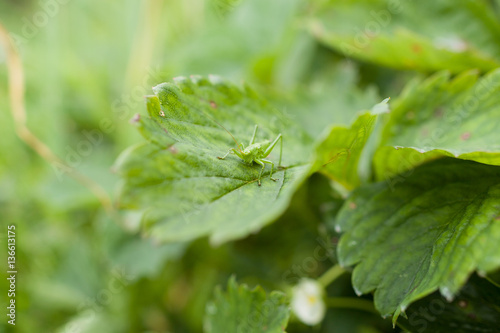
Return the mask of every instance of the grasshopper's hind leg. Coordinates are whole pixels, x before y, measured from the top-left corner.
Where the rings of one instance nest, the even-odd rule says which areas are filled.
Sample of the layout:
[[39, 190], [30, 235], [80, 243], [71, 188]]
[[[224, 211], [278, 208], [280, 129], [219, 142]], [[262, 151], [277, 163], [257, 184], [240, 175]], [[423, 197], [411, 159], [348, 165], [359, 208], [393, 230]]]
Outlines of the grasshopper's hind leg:
[[256, 163], [262, 166], [261, 170], [258, 177], [258, 186], [261, 186], [261, 177], [264, 170], [265, 166], [264, 162], [260, 160], [255, 160], [255, 164]]
[[270, 179], [274, 181], [276, 181], [279, 179], [272, 178], [273, 170], [275, 165], [274, 164], [272, 161], [264, 159], [259, 160], [262, 161], [264, 163], [270, 164], [271, 166], [271, 168]]
[[269, 146], [264, 153], [264, 157], [266, 157], [269, 155], [276, 145], [278, 141], [279, 139], [280, 141], [280, 156], [278, 166], [278, 168], [281, 168], [282, 154], [283, 143], [282, 134], [280, 133], [276, 138]]

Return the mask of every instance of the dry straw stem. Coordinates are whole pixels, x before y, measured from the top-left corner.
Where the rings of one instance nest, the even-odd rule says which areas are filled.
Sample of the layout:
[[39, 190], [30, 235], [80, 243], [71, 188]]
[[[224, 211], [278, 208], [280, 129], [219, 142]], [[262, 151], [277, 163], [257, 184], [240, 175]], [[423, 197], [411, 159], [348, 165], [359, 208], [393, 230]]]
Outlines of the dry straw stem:
[[4, 26], [0, 22], [0, 40], [6, 52], [6, 56], [8, 75], [9, 96], [11, 107], [11, 111], [13, 118], [16, 132], [20, 139], [33, 149], [39, 155], [51, 164], [57, 164], [63, 167], [69, 175], [81, 184], [89, 189], [98, 199], [108, 214], [113, 218], [116, 215], [111, 200], [108, 194], [101, 186], [91, 179], [81, 173], [54, 154], [50, 148], [40, 140], [27, 128], [26, 123], [27, 119], [24, 98], [25, 90], [23, 68], [22, 63], [17, 49]]

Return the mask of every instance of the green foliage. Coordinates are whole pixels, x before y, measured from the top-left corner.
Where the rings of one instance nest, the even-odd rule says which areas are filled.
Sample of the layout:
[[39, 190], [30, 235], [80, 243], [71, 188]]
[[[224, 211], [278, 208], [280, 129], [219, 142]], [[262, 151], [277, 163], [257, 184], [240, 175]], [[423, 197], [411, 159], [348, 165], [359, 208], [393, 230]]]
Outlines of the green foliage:
[[353, 273], [353, 287], [360, 293], [375, 291], [375, 307], [385, 316], [396, 312], [394, 319], [414, 301], [438, 289], [447, 298], [451, 300], [472, 272], [477, 269], [484, 274], [498, 268], [500, 264], [500, 257], [498, 249], [500, 206], [500, 168], [457, 159], [441, 159], [418, 168], [400, 184], [392, 188], [389, 182], [376, 183], [356, 189], [339, 213], [336, 228], [344, 232], [338, 247], [339, 262], [345, 266], [357, 264]]
[[368, 0], [350, 1], [330, 0], [332, 1], [317, 1], [316, 13], [310, 23], [312, 33], [322, 42], [347, 56], [394, 68], [427, 71], [435, 71], [445, 69], [456, 73], [473, 68], [488, 71], [500, 65], [500, 57], [499, 40], [500, 24], [485, 1], [453, 0], [441, 0], [429, 2], [415, 1]]
[[[178, 78], [174, 84], [166, 83], [153, 88], [156, 95], [148, 97], [148, 117], [138, 115], [132, 120], [149, 143], [136, 146], [126, 151], [119, 160], [116, 166], [118, 173], [125, 178], [119, 201], [122, 208], [143, 211], [142, 222], [146, 234], [161, 241], [186, 241], [208, 235], [214, 244], [243, 237], [258, 230], [281, 215], [287, 207], [293, 194], [310, 173], [313, 147], [312, 140], [299, 125], [286, 117], [259, 97], [248, 87], [241, 89], [216, 77], [206, 78], [194, 76], [190, 78]], [[359, 183], [356, 169], [359, 158], [377, 115], [364, 114], [359, 117], [351, 128], [334, 127], [318, 147], [314, 167], [349, 187]], [[269, 166], [264, 174], [262, 186], [257, 186], [257, 179], [261, 168], [258, 164], [249, 165], [235, 155], [223, 160], [216, 158], [224, 155], [230, 147], [251, 139], [254, 124], [259, 124], [258, 141], [274, 139], [278, 134], [283, 134], [283, 168], [275, 172], [276, 182], [269, 180]], [[276, 146], [269, 157], [277, 166], [280, 146]], [[343, 161], [335, 161], [336, 156], [344, 156]]]
[[357, 117], [355, 121], [349, 128], [338, 126], [333, 126], [327, 134], [326, 138], [322, 139], [316, 150], [317, 156], [315, 161], [316, 169], [335, 180], [350, 190], [360, 184], [358, 169], [359, 162], [363, 150], [373, 130], [378, 114], [388, 111], [387, 106], [388, 98], [381, 103], [375, 106], [371, 113], [365, 113]]
[[[272, 221], [285, 210], [294, 192], [307, 176], [311, 141], [302, 130], [257, 96], [248, 88], [242, 90], [231, 84], [212, 77], [210, 81], [200, 77], [192, 77], [188, 79], [178, 79], [176, 84], [163, 84], [154, 88], [156, 97], [149, 97], [148, 108], [149, 118], [138, 116], [136, 124], [150, 143], [133, 148], [122, 157], [117, 169], [126, 179], [119, 203], [123, 208], [145, 210], [142, 219], [146, 232], [156, 239], [171, 241], [185, 241], [209, 234], [214, 244], [246, 236]], [[233, 155], [224, 160], [216, 159], [235, 146], [231, 134], [240, 142], [250, 140], [255, 123], [259, 125], [258, 140], [273, 139], [281, 132], [283, 136], [283, 169], [275, 172], [276, 182], [269, 180], [269, 166], [263, 177], [262, 186], [257, 186], [257, 178], [262, 166], [245, 164], [239, 157]], [[279, 149], [277, 145], [270, 158], [278, 165]]]
[[495, 165], [500, 165], [500, 145], [497, 121], [500, 116], [500, 70], [495, 70], [480, 78], [475, 71], [467, 71], [450, 80], [450, 75], [445, 72], [438, 73], [423, 82], [415, 82], [407, 86], [399, 98], [392, 105], [391, 119], [384, 130], [381, 145], [374, 159], [375, 171], [378, 177], [382, 179], [402, 173], [426, 161], [441, 156], [450, 156]]
[[498, 306], [500, 299], [500, 288], [496, 285], [490, 283], [484, 279], [473, 275], [468, 282], [462, 289], [457, 297], [453, 302], [449, 302], [442, 297], [439, 293], [435, 293], [421, 300], [414, 303], [407, 311], [408, 319], [400, 318], [398, 321], [404, 328], [411, 332], [416, 331], [424, 333], [448, 333], [452, 327], [453, 332], [461, 333], [465, 333], [473, 331], [490, 332], [497, 332], [500, 324], [500, 310]]
[[[0, 1], [0, 19], [17, 42], [25, 68], [27, 125], [53, 152], [83, 174], [101, 185], [117, 205], [110, 219], [90, 190], [55, 170], [17, 136], [10, 112], [0, 112], [0, 211], [4, 224], [16, 224], [18, 275], [16, 332], [202, 332], [270, 331], [275, 332], [445, 332], [498, 331], [500, 249], [499, 214], [499, 129], [500, 1], [484, 0], [395, 1], [391, 0], [209, 0], [121, 1]], [[324, 289], [328, 310], [321, 324], [310, 328], [288, 313], [288, 293], [301, 278], [317, 279], [339, 261], [346, 271]], [[246, 144], [258, 124], [257, 141], [271, 140], [283, 134], [283, 167], [269, 179], [270, 166], [266, 166], [261, 188], [256, 182], [261, 166], [246, 164], [235, 155], [216, 159], [237, 146], [224, 127], [239, 141]], [[10, 111], [5, 55], [0, 46], [0, 109]], [[389, 114], [370, 107], [390, 95]], [[252, 290], [235, 282], [232, 275], [249, 285], [263, 286]], [[278, 164], [279, 143], [268, 158]], [[3, 293], [10, 287], [4, 278], [0, 285]], [[257, 312], [263, 320], [247, 322]], [[0, 332], [12, 329], [2, 320]], [[0, 260], [5, 266], [7, 253], [3, 250]], [[215, 286], [228, 285], [225, 292]]]
[[207, 314], [205, 320], [204, 331], [208, 333], [225, 332], [266, 332], [273, 333], [284, 332], [290, 315], [290, 311], [285, 294], [278, 292], [272, 292], [267, 296], [262, 288], [256, 286], [252, 291], [245, 285], [238, 285], [234, 277], [229, 280], [227, 290], [224, 294], [219, 287], [215, 293], [215, 299], [207, 304]]
[[367, 109], [381, 100], [378, 95], [376, 87], [372, 86], [362, 90], [358, 85], [360, 75], [357, 67], [351, 62], [344, 60], [332, 63], [331, 58], [321, 59], [328, 56], [324, 54], [318, 61], [322, 65], [316, 64], [317, 68], [312, 72], [310, 81], [293, 94], [287, 102], [288, 106], [286, 110], [308, 132], [311, 137], [318, 138], [323, 134], [326, 128], [332, 127], [332, 124], [346, 126], [353, 122], [358, 112]]
[[[360, 114], [350, 127], [333, 126], [317, 143], [315, 155], [311, 157], [312, 141], [299, 125], [278, 112], [247, 87], [243, 90], [217, 78], [190, 77], [177, 79], [175, 84], [163, 84], [154, 88], [155, 96], [147, 97], [149, 118], [138, 115], [132, 120], [149, 143], [136, 146], [126, 152], [117, 163], [117, 169], [125, 179], [120, 202], [122, 207], [141, 211], [145, 233], [156, 239], [167, 241], [189, 241], [208, 234], [213, 244], [247, 236], [276, 219], [287, 207], [293, 194], [312, 170], [320, 171], [348, 189], [357, 188], [361, 183], [358, 171], [360, 158], [367, 145], [379, 114], [387, 111], [387, 100], [374, 107], [372, 112]], [[485, 273], [498, 268], [500, 260], [496, 245], [500, 232], [494, 223], [500, 212], [494, 186], [500, 179], [498, 168], [454, 159], [441, 159], [413, 170], [402, 179], [358, 187], [335, 219], [338, 230], [344, 232], [339, 245], [339, 261], [344, 266], [356, 265], [353, 275], [353, 286], [360, 293], [375, 291], [375, 306], [384, 316], [394, 314], [393, 321], [413, 302], [438, 289], [450, 299], [458, 292], [470, 274], [477, 269]], [[268, 180], [262, 187], [255, 186], [260, 166], [248, 165], [235, 156], [232, 160], [217, 160], [232, 144], [231, 132], [237, 138], [250, 137], [249, 123], [258, 123], [271, 139], [281, 131], [285, 139], [284, 160], [285, 170], [276, 174], [289, 173], [280, 186]], [[412, 138], [411, 130], [404, 131], [398, 117], [414, 109], [411, 103], [422, 103], [419, 98], [426, 92], [439, 96], [448, 103], [453, 95], [458, 101], [468, 100], [470, 91], [461, 88], [474, 89], [471, 73], [464, 73], [449, 84], [447, 75], [440, 75], [406, 93], [395, 103], [396, 107], [382, 133], [383, 140], [396, 130]], [[418, 125], [431, 127], [436, 105], [442, 105], [441, 99], [428, 97], [434, 104], [423, 110], [420, 118], [410, 122], [419, 134]], [[470, 146], [459, 146], [465, 154], [480, 154], [481, 143], [473, 142]], [[495, 95], [484, 82], [495, 82], [495, 71], [479, 83], [489, 92], [483, 99]], [[453, 152], [453, 139], [457, 136], [452, 129], [448, 134], [449, 150]], [[470, 121], [475, 128], [484, 123], [480, 114]], [[403, 247], [412, 255], [405, 257], [393, 250]], [[492, 132], [482, 140], [490, 143], [497, 133]], [[238, 216], [238, 221], [226, 220], [224, 216]], [[458, 108], [451, 108], [448, 117], [452, 117]], [[488, 151], [493, 153], [497, 147], [494, 143]], [[381, 141], [377, 147], [384, 147], [388, 141]], [[469, 236], [476, 230], [480, 231], [480, 235]], [[495, 116], [496, 109], [493, 105], [490, 112]]]

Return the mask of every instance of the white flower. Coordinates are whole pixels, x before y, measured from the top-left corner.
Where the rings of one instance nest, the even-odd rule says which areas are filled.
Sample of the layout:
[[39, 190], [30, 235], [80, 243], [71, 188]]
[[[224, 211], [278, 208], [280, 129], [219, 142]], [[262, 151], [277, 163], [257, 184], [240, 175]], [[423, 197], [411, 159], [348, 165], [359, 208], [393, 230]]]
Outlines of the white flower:
[[304, 323], [311, 326], [320, 323], [324, 317], [326, 309], [323, 298], [324, 289], [316, 280], [308, 279], [303, 279], [293, 288], [292, 295], [292, 300], [291, 304], [292, 310], [299, 319]]

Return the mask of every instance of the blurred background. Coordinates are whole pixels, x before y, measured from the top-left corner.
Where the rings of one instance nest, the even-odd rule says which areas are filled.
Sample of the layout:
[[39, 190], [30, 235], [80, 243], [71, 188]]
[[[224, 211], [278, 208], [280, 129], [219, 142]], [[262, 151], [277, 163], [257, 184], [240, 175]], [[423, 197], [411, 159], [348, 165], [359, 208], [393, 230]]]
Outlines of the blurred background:
[[[421, 74], [411, 71], [396, 71], [353, 61], [319, 43], [307, 28], [306, 20], [311, 8], [308, 0], [151, 0], [118, 2], [66, 0], [1, 0], [0, 20], [17, 44], [25, 69], [28, 127], [60, 157], [80, 172], [100, 184], [112, 199], [121, 180], [111, 171], [114, 161], [125, 148], [143, 140], [129, 122], [134, 114], [145, 112], [143, 96], [152, 93], [151, 87], [176, 76], [195, 74], [218, 74], [236, 82], [246, 81], [291, 117], [298, 117], [312, 135], [318, 135], [326, 123], [348, 123], [355, 111], [369, 108], [384, 97], [398, 94], [407, 78]], [[0, 194], [1, 243], [5, 241], [6, 225], [16, 224], [18, 280], [16, 332], [202, 332], [205, 304], [212, 296], [215, 285], [225, 285], [231, 275], [250, 285], [261, 284], [268, 290], [286, 288], [282, 275], [296, 266], [295, 275], [318, 276], [334, 263], [323, 261], [314, 270], [304, 271], [303, 261], [318, 245], [318, 239], [332, 240], [321, 222], [337, 209], [339, 201], [327, 186], [318, 191], [322, 179], [316, 175], [298, 192], [291, 208], [281, 219], [255, 236], [212, 249], [205, 238], [188, 244], [155, 244], [139, 235], [136, 217], [123, 214], [118, 221], [111, 219], [92, 192], [40, 157], [16, 136], [9, 104], [5, 50], [0, 48]], [[392, 332], [391, 323], [376, 315], [356, 310], [332, 310], [322, 327], [313, 329], [293, 321], [287, 332], [331, 331], [344, 332]], [[330, 291], [331, 295], [353, 296], [349, 276], [343, 276]], [[318, 121], [308, 115], [311, 109], [324, 113], [328, 121]], [[5, 251], [1, 251], [2, 268], [6, 260]], [[10, 330], [2, 319], [0, 330]], [[2, 291], [7, 287], [6, 280], [1, 280]]]

